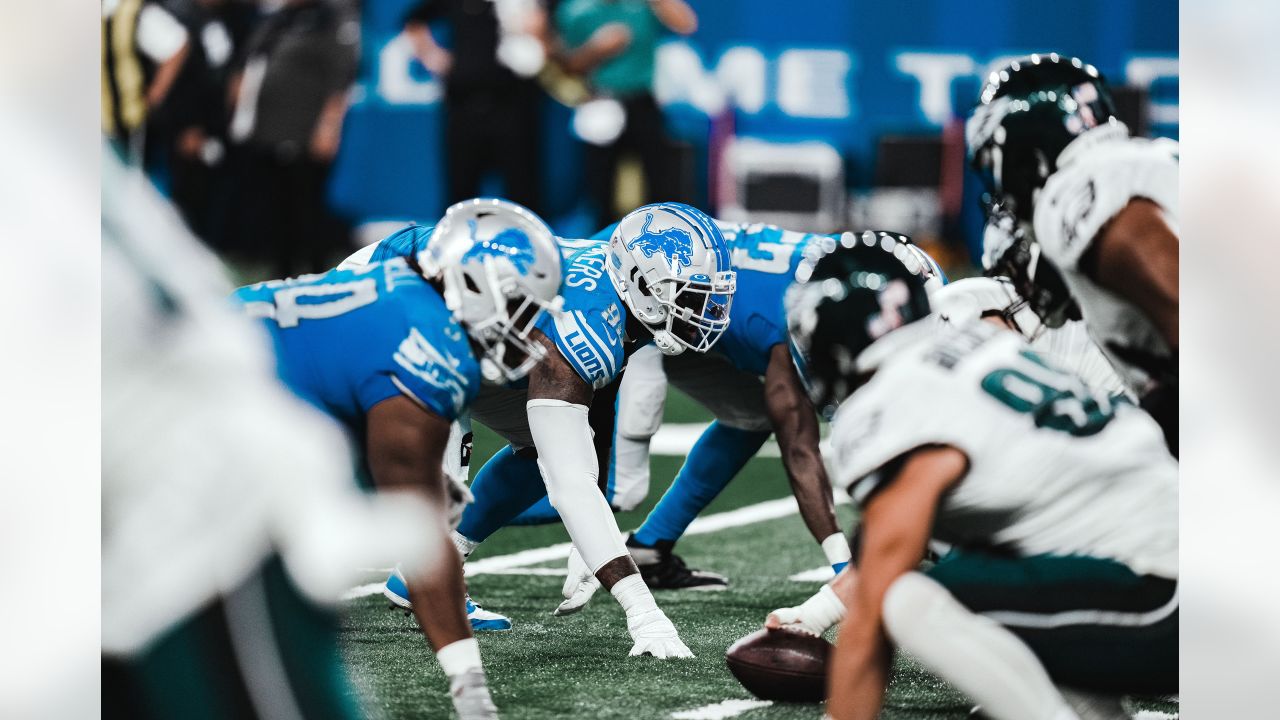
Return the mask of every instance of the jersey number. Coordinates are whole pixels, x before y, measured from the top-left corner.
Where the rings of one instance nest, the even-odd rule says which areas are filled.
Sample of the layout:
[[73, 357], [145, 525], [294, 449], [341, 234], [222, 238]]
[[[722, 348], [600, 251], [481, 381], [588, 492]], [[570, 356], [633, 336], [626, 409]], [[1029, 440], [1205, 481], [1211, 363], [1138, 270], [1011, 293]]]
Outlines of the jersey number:
[[[739, 234], [732, 253], [732, 263], [737, 270], [748, 270], [771, 274], [783, 274], [789, 270], [792, 256], [798, 244], [809, 236], [799, 233], [788, 233], [769, 226], [756, 225], [743, 228]], [[778, 241], [762, 239], [771, 235]]]
[[[375, 302], [377, 298], [377, 281], [373, 277], [355, 281], [315, 285], [306, 285], [281, 288], [275, 292], [275, 319], [281, 328], [297, 327], [301, 319], [321, 319], [335, 317]], [[299, 301], [310, 298], [311, 302]], [[317, 301], [317, 297], [326, 299]]]
[[1066, 377], [1050, 369], [1033, 353], [1024, 351], [1020, 354], [1043, 372], [1035, 372], [1041, 379], [1015, 368], [1003, 368], [995, 370], [985, 376], [981, 383], [983, 390], [1002, 403], [1017, 412], [1032, 415], [1036, 426], [1066, 432], [1077, 437], [1087, 437], [1100, 432], [1115, 415], [1109, 400], [1100, 401], [1086, 392], [1077, 392], [1075, 388], [1058, 387], [1049, 383], [1056, 379], [1066, 379]]

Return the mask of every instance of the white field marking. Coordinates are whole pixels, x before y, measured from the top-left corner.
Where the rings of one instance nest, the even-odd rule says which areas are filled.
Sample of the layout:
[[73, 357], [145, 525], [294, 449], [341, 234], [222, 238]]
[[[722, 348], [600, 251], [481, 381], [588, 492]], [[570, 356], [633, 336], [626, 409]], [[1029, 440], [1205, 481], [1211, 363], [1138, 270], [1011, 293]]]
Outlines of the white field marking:
[[801, 582], [826, 582], [834, 579], [834, 572], [830, 565], [823, 565], [823, 566], [791, 575], [788, 579], [792, 581]]
[[380, 594], [385, 584], [385, 581], [381, 582], [373, 583], [357, 586], [348, 590], [341, 595], [341, 600], [350, 600], [373, 595]]
[[773, 702], [769, 701], [747, 699], [731, 699], [720, 702], [688, 710], [675, 712], [670, 717], [674, 720], [722, 720], [738, 716], [750, 710], [771, 706]]
[[[650, 454], [655, 455], [685, 457], [696, 441], [707, 427], [708, 423], [664, 423], [650, 440]], [[770, 438], [754, 456], [775, 458], [780, 457], [780, 450], [775, 440]], [[828, 440], [823, 440], [819, 448], [825, 457], [831, 452]]]
[[[550, 546], [531, 549], [469, 562], [464, 566], [465, 575], [500, 574], [563, 575], [563, 571], [556, 568], [530, 568], [526, 566], [567, 559], [572, 543], [559, 543]], [[784, 497], [698, 518], [691, 523], [685, 535], [698, 535], [785, 517], [799, 512], [795, 497]], [[384, 583], [373, 583], [352, 588], [342, 595], [342, 599], [347, 600], [378, 594]], [[835, 497], [835, 505], [849, 504], [848, 495], [837, 493]]]
[[1179, 714], [1172, 714], [1158, 711], [1148, 710], [1140, 710], [1133, 715], [1133, 720], [1178, 720]]

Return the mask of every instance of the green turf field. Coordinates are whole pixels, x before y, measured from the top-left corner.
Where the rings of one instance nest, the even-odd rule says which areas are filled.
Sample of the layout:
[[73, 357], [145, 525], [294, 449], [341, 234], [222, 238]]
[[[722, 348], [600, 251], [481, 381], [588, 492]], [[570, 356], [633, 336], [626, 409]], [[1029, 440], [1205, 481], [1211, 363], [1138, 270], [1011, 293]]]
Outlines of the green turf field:
[[[793, 515], [684, 538], [677, 549], [690, 565], [723, 573], [731, 579], [730, 590], [712, 593], [660, 591], [654, 594], [696, 656], [692, 661], [626, 657], [631, 644], [621, 608], [602, 590], [580, 614], [557, 619], [549, 613], [560, 602], [560, 576], [485, 573], [468, 579], [472, 596], [483, 606], [510, 616], [514, 626], [511, 632], [480, 634], [479, 639], [495, 701], [505, 718], [659, 718], [727, 700], [752, 697], [730, 676], [722, 655], [733, 641], [758, 628], [770, 609], [803, 601], [819, 583], [789, 581], [788, 576], [824, 565], [824, 558], [798, 517]], [[452, 713], [445, 679], [411, 616], [392, 611], [380, 594], [349, 601], [344, 618], [344, 649], [357, 687], [373, 714], [390, 718], [444, 718]], [[921, 720], [963, 720], [971, 707], [967, 699], [901, 655], [882, 717]], [[790, 495], [777, 458], [756, 458], [705, 513], [719, 513]], [[558, 526], [504, 528], [476, 551], [475, 560], [568, 541], [568, 535]], [[636, 528], [673, 478], [682, 458], [655, 456], [653, 467], [654, 486], [646, 503], [636, 511], [617, 515], [620, 528]], [[739, 717], [750, 720], [820, 717], [817, 705], [774, 705], [746, 711]], [[673, 423], [706, 420], [691, 402], [673, 393], [665, 418]], [[496, 437], [477, 426], [473, 471], [500, 446]], [[1175, 703], [1144, 703], [1160, 717], [1177, 716]], [[839, 508], [842, 525], [848, 527], [853, 515], [847, 506]], [[563, 569], [563, 560], [539, 566]]]

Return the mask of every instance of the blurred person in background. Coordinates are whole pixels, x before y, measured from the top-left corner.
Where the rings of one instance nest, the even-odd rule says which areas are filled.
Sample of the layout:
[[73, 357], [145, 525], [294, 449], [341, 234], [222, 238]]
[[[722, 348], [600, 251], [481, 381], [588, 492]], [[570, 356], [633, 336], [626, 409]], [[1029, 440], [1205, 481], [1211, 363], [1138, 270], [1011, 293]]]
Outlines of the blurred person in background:
[[[533, 76], [541, 67], [545, 52], [538, 38], [545, 34], [546, 14], [540, 0], [425, 0], [413, 8], [405, 19], [404, 30], [420, 63], [443, 82], [445, 125], [444, 150], [447, 180], [446, 202], [450, 205], [482, 194], [481, 185], [486, 173], [495, 172], [502, 178], [504, 197], [539, 213], [540, 110], [543, 94]], [[445, 49], [432, 34], [432, 24], [447, 25], [452, 32], [452, 48]], [[526, 42], [510, 42], [513, 37], [535, 39], [533, 48]]]
[[338, 151], [350, 87], [355, 75], [358, 25], [325, 0], [289, 0], [265, 17], [248, 42], [230, 86], [233, 108], [228, 135], [239, 147], [235, 176], [237, 216], [233, 228], [240, 251], [250, 261], [268, 262], [272, 276], [282, 277], [324, 270], [345, 248], [347, 229], [328, 207], [326, 193], [330, 169]]
[[568, 71], [584, 75], [595, 97], [612, 100], [621, 105], [621, 130], [607, 134], [586, 144], [585, 179], [597, 226], [610, 225], [618, 216], [613, 202], [619, 157], [625, 153], [637, 154], [643, 166], [646, 189], [641, 203], [674, 199], [675, 181], [663, 115], [652, 92], [657, 43], [665, 30], [687, 36], [697, 29], [697, 16], [684, 0], [562, 0], [555, 11], [555, 25], [564, 44], [563, 63]]
[[163, 126], [164, 152], [168, 159], [169, 195], [194, 233], [217, 251], [225, 248], [225, 225], [229, 188], [226, 181], [227, 165], [228, 86], [236, 52], [244, 45], [257, 14], [252, 4], [227, 0], [169, 0], [165, 6], [184, 27], [190, 39], [188, 56], [165, 103], [157, 114], [157, 122]]
[[438, 568], [454, 551], [422, 528], [445, 525], [438, 510], [413, 490], [365, 496], [352, 484], [353, 462], [350, 446], [337, 425], [293, 395], [276, 378], [269, 337], [226, 302], [230, 287], [220, 263], [185, 230], [179, 217], [138, 170], [128, 170], [112, 149], [103, 152], [102, 199], [101, 716], [164, 720], [180, 717], [348, 719], [362, 717], [342, 664], [335, 607], [340, 593], [356, 582], [355, 568], [397, 561]]
[[147, 0], [102, 0], [102, 16], [102, 128], [104, 133], [121, 144], [131, 162], [145, 163], [153, 170], [155, 162], [155, 145], [148, 142], [148, 126], [154, 113], [165, 101], [173, 87], [191, 50], [191, 38], [183, 24], [160, 3]]

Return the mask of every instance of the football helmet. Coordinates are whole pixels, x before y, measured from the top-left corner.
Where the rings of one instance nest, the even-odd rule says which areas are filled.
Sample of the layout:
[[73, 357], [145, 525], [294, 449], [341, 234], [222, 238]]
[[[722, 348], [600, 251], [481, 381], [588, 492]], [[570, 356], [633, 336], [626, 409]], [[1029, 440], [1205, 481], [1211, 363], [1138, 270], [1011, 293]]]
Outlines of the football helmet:
[[990, 207], [987, 224], [984, 230], [982, 262], [986, 276], [1006, 278], [1014, 290], [1040, 319], [1045, 327], [1055, 329], [1060, 327], [1068, 321], [1081, 319], [1081, 312], [1060, 271], [1049, 259], [1043, 256], [1039, 244], [1029, 237], [1026, 224], [1022, 223], [1001, 205]]
[[1126, 138], [1129, 130], [1116, 118], [1115, 107], [1103, 77], [1094, 67], [1076, 58], [1061, 57], [1055, 53], [1021, 58], [990, 74], [980, 93], [978, 105], [966, 124], [966, 142], [970, 164], [977, 171], [993, 201], [998, 202], [1023, 222], [1030, 223], [1036, 193], [1056, 169], [1059, 155], [1073, 140], [1096, 129]]
[[838, 243], [825, 244], [806, 254], [796, 272], [796, 282], [788, 289], [784, 300], [790, 337], [805, 366], [806, 384], [815, 407], [824, 417], [831, 417], [836, 406], [856, 389], [856, 376], [870, 369], [864, 352], [878, 339], [898, 328], [926, 317], [930, 313], [926, 268], [906, 243], [898, 243], [896, 234], [867, 232], [859, 234], [845, 233]]
[[688, 349], [703, 353], [711, 348], [729, 325], [729, 313], [736, 286], [736, 274], [731, 267], [730, 253], [723, 234], [712, 218], [692, 207], [680, 203], [668, 202], [643, 206], [626, 215], [615, 229], [609, 243], [608, 274], [617, 292], [633, 315], [653, 333], [655, 344], [666, 355], [677, 355]]
[[523, 377], [546, 355], [542, 347], [530, 335], [544, 312], [560, 310], [561, 256], [552, 231], [538, 216], [520, 205], [500, 199], [480, 198], [460, 202], [448, 208], [418, 258], [424, 276], [442, 281], [444, 302], [478, 347], [483, 376], [490, 382], [518, 380]]

